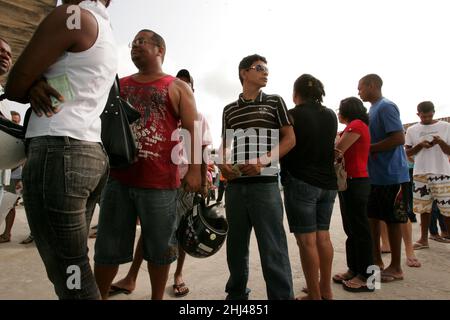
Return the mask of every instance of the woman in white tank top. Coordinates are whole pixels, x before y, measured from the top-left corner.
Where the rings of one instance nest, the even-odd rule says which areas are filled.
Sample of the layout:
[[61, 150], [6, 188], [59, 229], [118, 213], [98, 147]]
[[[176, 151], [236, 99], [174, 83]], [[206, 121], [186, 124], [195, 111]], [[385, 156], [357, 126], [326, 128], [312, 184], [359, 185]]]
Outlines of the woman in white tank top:
[[68, 1], [53, 10], [42, 22], [10, 73], [5, 92], [8, 99], [25, 103], [30, 102], [33, 110], [27, 129], [27, 161], [23, 171], [24, 201], [30, 226], [49, 278], [52, 282], [59, 299], [99, 299], [100, 295], [89, 263], [87, 241], [89, 226], [93, 211], [107, 178], [108, 160], [101, 143], [101, 123], [99, 117], [103, 110], [118, 67], [117, 51], [106, 8], [109, 4], [108, 0], [95, 0], [77, 1]]

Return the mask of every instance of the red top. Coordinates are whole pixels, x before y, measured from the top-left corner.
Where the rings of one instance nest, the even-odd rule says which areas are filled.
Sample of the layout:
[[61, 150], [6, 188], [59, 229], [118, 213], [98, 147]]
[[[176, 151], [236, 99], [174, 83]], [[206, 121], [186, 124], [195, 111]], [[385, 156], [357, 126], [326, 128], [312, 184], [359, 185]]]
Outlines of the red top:
[[349, 123], [341, 135], [346, 132], [351, 132], [361, 135], [346, 151], [344, 155], [345, 161], [345, 165], [348, 177], [353, 178], [357, 178], [368, 177], [367, 165], [370, 147], [370, 134], [368, 126], [364, 122], [360, 120], [354, 120]]
[[180, 180], [177, 166], [172, 162], [171, 157], [172, 151], [179, 142], [176, 138], [172, 142], [172, 133], [177, 134], [179, 119], [175, 114], [169, 95], [169, 86], [175, 78], [171, 76], [165, 76], [155, 81], [144, 83], [136, 82], [131, 76], [120, 79], [120, 84], [121, 96], [137, 109], [141, 114], [141, 118], [133, 124], [133, 130], [137, 138], [138, 154], [138, 161], [129, 167], [118, 169], [111, 169], [110, 175], [124, 184], [132, 187], [158, 189], [177, 189], [180, 185]]

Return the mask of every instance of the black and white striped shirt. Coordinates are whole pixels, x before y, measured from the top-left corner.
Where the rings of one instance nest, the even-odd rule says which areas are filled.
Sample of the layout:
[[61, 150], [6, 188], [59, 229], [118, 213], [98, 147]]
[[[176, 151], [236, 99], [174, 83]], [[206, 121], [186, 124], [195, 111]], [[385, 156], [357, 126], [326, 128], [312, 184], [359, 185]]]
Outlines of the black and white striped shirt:
[[241, 93], [238, 100], [226, 106], [223, 111], [222, 138], [233, 142], [231, 163], [234, 164], [241, 164], [248, 160], [257, 158], [270, 151], [279, 143], [280, 137], [279, 129], [284, 126], [291, 125], [284, 100], [278, 95], [270, 95], [266, 94], [261, 91], [255, 100], [246, 101]]

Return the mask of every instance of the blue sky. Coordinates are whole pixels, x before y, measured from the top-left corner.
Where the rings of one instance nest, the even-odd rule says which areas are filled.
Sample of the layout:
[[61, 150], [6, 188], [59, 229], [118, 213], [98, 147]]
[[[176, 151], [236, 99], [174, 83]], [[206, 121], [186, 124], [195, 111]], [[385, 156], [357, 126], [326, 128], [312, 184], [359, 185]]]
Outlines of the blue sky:
[[130, 59], [128, 44], [140, 29], [147, 28], [159, 33], [166, 39], [167, 49], [164, 72], [175, 75], [180, 68], [188, 68], [195, 79], [195, 94], [198, 108], [210, 122], [215, 147], [220, 143], [221, 117], [223, 107], [237, 98], [241, 89], [237, 69], [240, 60], [246, 55], [257, 53], [266, 57], [270, 71], [269, 82], [264, 92], [281, 94], [289, 108], [293, 108], [292, 97], [292, 87], [296, 78], [304, 73], [310, 73], [324, 82], [326, 95], [323, 103], [334, 110], [343, 98], [357, 95], [357, 82], [366, 73], [377, 73], [384, 79], [383, 94], [399, 106], [403, 123], [416, 121], [416, 105], [423, 100], [430, 100], [435, 103], [437, 117], [450, 115], [450, 94], [448, 77], [450, 73], [450, 49], [448, 45], [448, 32], [450, 25], [444, 0], [419, 1], [319, 0], [310, 1], [296, 0], [168, 0], [160, 1], [138, 0], [113, 0], [109, 9], [114, 30], [120, 50], [120, 76], [128, 75], [136, 71]]

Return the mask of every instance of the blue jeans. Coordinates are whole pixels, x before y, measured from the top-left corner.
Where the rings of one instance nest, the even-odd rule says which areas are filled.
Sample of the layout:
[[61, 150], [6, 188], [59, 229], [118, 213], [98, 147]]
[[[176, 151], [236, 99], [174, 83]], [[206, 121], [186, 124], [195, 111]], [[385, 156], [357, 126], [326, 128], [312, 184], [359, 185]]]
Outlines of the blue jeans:
[[61, 299], [101, 299], [89, 262], [87, 242], [90, 224], [94, 208], [106, 181], [108, 169], [108, 161], [107, 156], [101, 144], [76, 140], [68, 137], [55, 137], [45, 136], [31, 139], [28, 148], [27, 161], [23, 170], [23, 195], [28, 221], [39, 252], [45, 265], [48, 277], [53, 284], [57, 295]]
[[227, 298], [232, 300], [247, 299], [250, 291], [247, 287], [249, 268], [249, 244], [252, 227], [255, 230], [266, 287], [268, 299], [293, 299], [293, 285], [286, 236], [283, 224], [283, 206], [277, 182], [265, 183], [231, 183], [226, 186], [226, 214], [229, 225], [227, 240], [227, 261], [230, 274], [226, 287]]
[[431, 235], [439, 235], [439, 233], [437, 225], [438, 221], [441, 229], [441, 232], [447, 232], [445, 223], [444, 218], [440, 213], [439, 209], [435, 201], [434, 201], [432, 206], [431, 219], [429, 229]]

